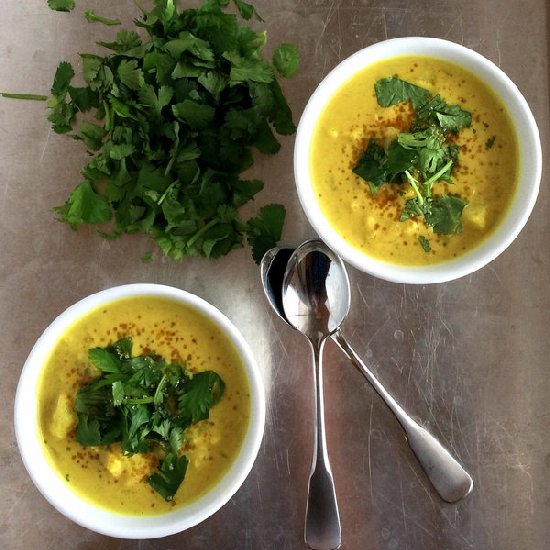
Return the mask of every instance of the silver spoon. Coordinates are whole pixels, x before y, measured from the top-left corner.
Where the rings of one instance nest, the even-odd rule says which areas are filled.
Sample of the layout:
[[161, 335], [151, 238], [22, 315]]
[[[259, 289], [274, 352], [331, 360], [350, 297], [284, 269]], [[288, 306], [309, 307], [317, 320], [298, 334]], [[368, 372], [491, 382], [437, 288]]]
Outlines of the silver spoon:
[[[351, 347], [342, 333], [339, 327], [331, 336], [336, 343], [357, 369], [361, 372], [392, 411], [404, 429], [409, 444], [434, 487], [443, 500], [451, 503], [459, 501], [470, 493], [473, 487], [473, 479], [439, 442], [436, 438], [409, 416], [384, 387]], [[294, 250], [289, 248], [275, 248], [266, 252], [261, 264], [261, 275], [265, 293], [270, 303], [277, 314], [288, 323], [282, 304], [282, 291], [284, 275], [288, 261]], [[312, 241], [323, 246], [321, 241]]]
[[348, 278], [342, 263], [328, 248], [319, 246], [317, 242], [302, 244], [289, 258], [282, 288], [282, 304], [287, 321], [308, 338], [312, 349], [315, 387], [315, 409], [314, 448], [309, 482], [304, 537], [309, 547], [316, 550], [333, 550], [339, 548], [341, 543], [341, 528], [335, 489], [328, 456], [325, 431], [322, 364], [322, 355], [326, 339], [336, 331], [345, 317], [350, 306]]

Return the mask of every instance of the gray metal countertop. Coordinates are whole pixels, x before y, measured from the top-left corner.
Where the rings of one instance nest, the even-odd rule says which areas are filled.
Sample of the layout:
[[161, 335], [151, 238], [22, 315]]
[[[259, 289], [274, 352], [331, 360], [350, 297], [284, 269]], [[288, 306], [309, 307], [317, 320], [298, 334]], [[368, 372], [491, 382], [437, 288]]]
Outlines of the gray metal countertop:
[[[77, 181], [86, 153], [80, 143], [51, 132], [43, 104], [0, 100], [0, 390], [3, 406], [0, 446], [0, 547], [6, 550], [64, 548], [87, 550], [142, 549], [297, 550], [302, 548], [306, 489], [311, 454], [312, 404], [308, 343], [272, 313], [263, 296], [258, 269], [247, 250], [236, 251], [215, 264], [195, 258], [174, 264], [155, 251], [151, 263], [141, 263], [142, 253], [153, 249], [147, 239], [135, 237], [103, 242], [91, 228], [75, 232], [55, 221], [50, 208], [63, 202]], [[474, 493], [455, 506], [439, 500], [408, 448], [399, 425], [364, 380], [330, 342], [326, 348], [325, 379], [328, 443], [341, 512], [344, 550], [544, 550], [550, 542], [550, 210], [547, 174], [543, 172], [539, 199], [527, 227], [508, 250], [480, 272], [450, 283], [430, 286], [409, 286], [382, 282], [351, 268], [352, 311], [343, 328], [348, 338], [396, 397], [449, 447], [474, 477]], [[239, 492], [216, 515], [191, 530], [162, 540], [128, 541], [110, 539], [79, 527], [56, 512], [35, 489], [19, 458], [13, 428], [12, 404], [21, 367], [36, 338], [62, 309], [93, 291], [128, 282], [156, 282], [178, 286], [206, 298], [232, 319], [250, 343], [263, 372], [268, 404], [265, 437], [254, 468]], [[295, 42], [301, 53], [301, 71], [283, 86], [297, 121], [315, 85], [342, 59], [361, 48], [386, 38], [415, 35], [445, 38], [472, 48], [494, 61], [514, 80], [530, 105], [540, 128], [544, 157], [550, 145], [549, 74], [550, 5], [544, 0], [462, 0], [307, 0], [255, 1], [268, 33], [268, 52], [280, 42]], [[0, 13], [0, 90], [47, 93], [59, 60], [77, 61], [77, 52], [89, 51], [97, 40], [111, 38], [113, 30], [100, 25], [88, 25], [81, 16], [86, 8], [130, 22], [136, 11], [131, 0], [77, 0], [77, 9], [69, 15], [49, 11], [44, 0], [3, 0]], [[257, 204], [281, 200], [289, 211], [283, 242], [294, 245], [314, 235], [297, 201], [292, 170], [293, 137], [287, 137], [278, 156], [258, 159], [254, 170], [267, 184]]]

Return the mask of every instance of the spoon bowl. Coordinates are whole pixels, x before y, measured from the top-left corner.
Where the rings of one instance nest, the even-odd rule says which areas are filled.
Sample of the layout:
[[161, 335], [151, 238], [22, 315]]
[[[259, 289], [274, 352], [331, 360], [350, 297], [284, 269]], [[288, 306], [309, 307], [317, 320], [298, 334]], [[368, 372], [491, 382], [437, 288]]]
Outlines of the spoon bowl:
[[283, 307], [288, 322], [314, 342], [332, 335], [339, 327], [349, 312], [350, 304], [350, 288], [347, 273], [341, 260], [321, 241], [308, 241], [298, 248], [289, 258], [283, 283]]

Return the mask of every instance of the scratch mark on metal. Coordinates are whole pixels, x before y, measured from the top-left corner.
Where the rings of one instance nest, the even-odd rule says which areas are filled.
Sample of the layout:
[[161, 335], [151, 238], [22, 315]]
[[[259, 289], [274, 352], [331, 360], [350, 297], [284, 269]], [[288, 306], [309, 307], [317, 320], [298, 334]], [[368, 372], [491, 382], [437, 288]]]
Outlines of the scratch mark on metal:
[[[406, 538], [408, 541], [408, 529], [407, 514], [407, 510], [405, 505], [403, 487], [403, 477], [400, 472], [399, 477], [399, 486], [401, 505], [401, 510]], [[398, 468], [401, 470], [401, 467]]]
[[13, 511], [19, 503], [28, 492], [30, 487], [26, 486], [25, 486], [23, 490], [18, 494], [8, 510], [7, 509], [6, 516], [11, 517]]
[[385, 39], [388, 39], [388, 34], [387, 25], [386, 14], [384, 11], [382, 14], [383, 25], [384, 35]]
[[46, 149], [48, 145], [52, 132], [51, 127], [48, 131], [42, 150], [40, 158], [40, 164], [43, 164], [44, 159], [45, 155]]
[[315, 56], [317, 56], [319, 52], [319, 48], [320, 44], [324, 41], [324, 37], [327, 28], [331, 20], [335, 13], [335, 7], [337, 3], [335, 0], [329, 6], [326, 18], [323, 23], [321, 31], [318, 35], [317, 40], [315, 46]]
[[373, 480], [372, 476], [371, 453], [371, 441], [372, 429], [373, 403], [371, 400], [371, 404], [369, 418], [369, 428], [367, 444], [368, 465], [369, 471], [369, 483], [371, 499], [373, 496]]
[[288, 446], [285, 451], [286, 461], [287, 471], [290, 477], [291, 474], [290, 465], [289, 455], [289, 451]]
[[496, 31], [496, 39], [497, 59], [497, 66], [501, 67], [501, 54], [500, 43], [501, 31], [502, 31], [501, 27], [498, 27]]

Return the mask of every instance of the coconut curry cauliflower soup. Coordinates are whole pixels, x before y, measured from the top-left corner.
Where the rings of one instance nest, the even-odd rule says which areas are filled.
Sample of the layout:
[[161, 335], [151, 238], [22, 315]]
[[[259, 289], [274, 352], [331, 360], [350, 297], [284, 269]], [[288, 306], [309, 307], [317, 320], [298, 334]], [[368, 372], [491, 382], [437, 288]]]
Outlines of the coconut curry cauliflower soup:
[[[515, 195], [519, 170], [518, 146], [514, 127], [501, 101], [479, 78], [459, 66], [444, 60], [419, 56], [402, 56], [375, 63], [356, 73], [333, 94], [320, 116], [310, 144], [309, 165], [313, 189], [322, 212], [332, 226], [351, 246], [369, 256], [398, 265], [427, 265], [454, 258], [475, 247], [491, 234], [503, 219]], [[450, 125], [442, 131], [445, 141], [441, 146], [448, 158], [439, 158], [442, 168], [430, 190], [434, 208], [423, 219], [417, 202], [422, 200], [409, 173], [398, 183], [380, 184], [385, 174], [372, 176], [372, 163], [382, 165], [380, 159], [404, 133], [413, 132], [413, 137], [405, 135], [405, 154], [418, 145], [413, 138], [419, 115], [413, 107], [414, 99], [384, 106], [380, 106], [375, 85], [392, 80], [404, 87], [412, 85], [413, 91], [423, 91], [437, 102], [441, 98], [452, 107], [446, 111], [466, 114], [469, 118], [459, 131]], [[362, 177], [355, 173], [368, 148], [371, 160]], [[443, 209], [448, 217], [442, 221], [438, 216]]]
[[[57, 472], [75, 492], [94, 505], [125, 515], [157, 515], [195, 501], [217, 484], [237, 457], [247, 430], [250, 413], [250, 397], [248, 380], [239, 355], [227, 337], [211, 320], [191, 307], [170, 299], [153, 296], [141, 296], [120, 299], [99, 307], [78, 320], [60, 338], [45, 363], [39, 385], [39, 425], [46, 455]], [[219, 401], [210, 409], [208, 418], [195, 423], [186, 429], [177, 444], [181, 444], [180, 453], [186, 457], [185, 477], [174, 496], [166, 500], [147, 480], [159, 466], [161, 457], [156, 449], [133, 454], [123, 453], [120, 442], [97, 446], [82, 446], [75, 435], [80, 420], [75, 410], [75, 401], [78, 390], [84, 385], [98, 379], [98, 370], [89, 362], [89, 349], [105, 348], [117, 341], [131, 341], [134, 355], [162, 357], [167, 363], [185, 365], [191, 381], [201, 373], [212, 371], [223, 380], [224, 390]], [[170, 477], [172, 467], [160, 475]]]

